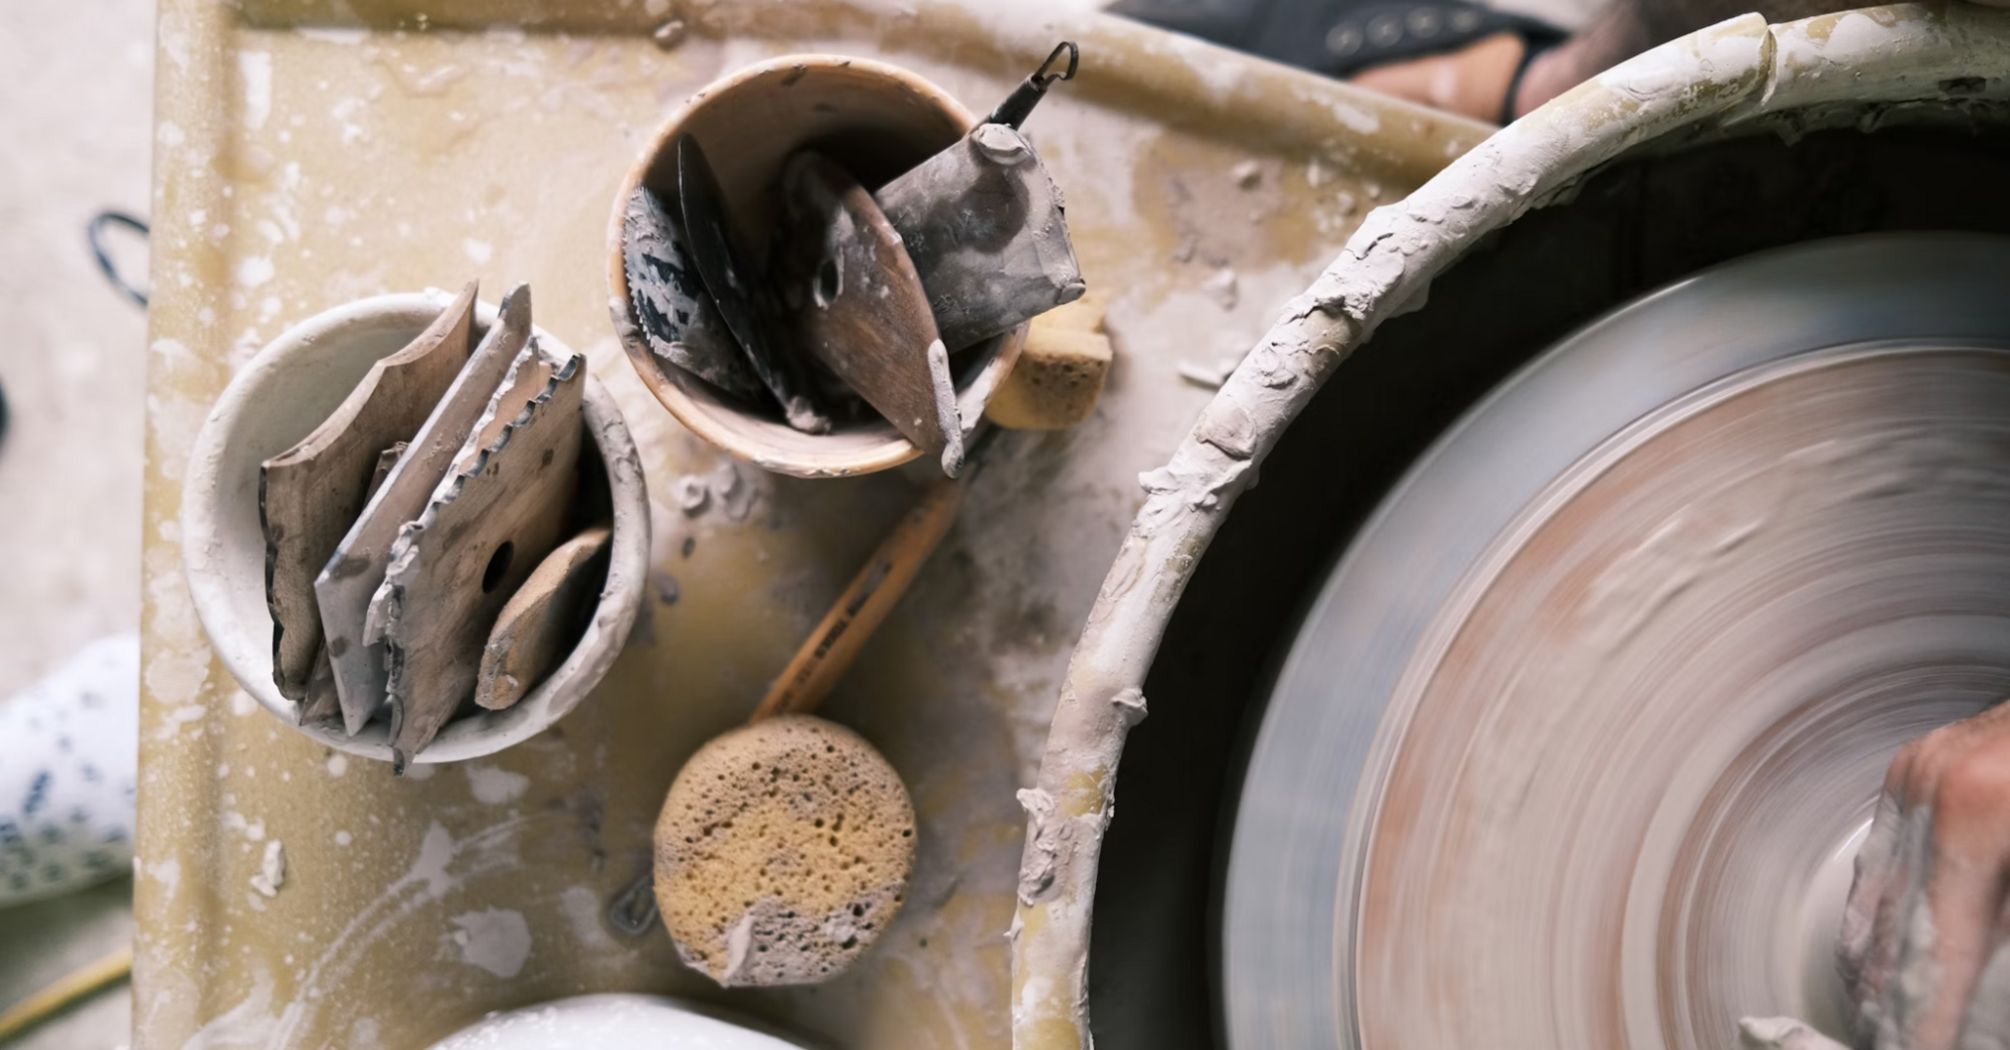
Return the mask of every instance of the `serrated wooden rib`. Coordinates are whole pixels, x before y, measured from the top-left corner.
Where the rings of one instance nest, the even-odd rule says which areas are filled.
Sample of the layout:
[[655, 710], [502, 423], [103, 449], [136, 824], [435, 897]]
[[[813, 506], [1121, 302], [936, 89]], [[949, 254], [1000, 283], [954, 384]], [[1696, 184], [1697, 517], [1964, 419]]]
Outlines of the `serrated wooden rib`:
[[[419, 754], [473, 693], [482, 650], [502, 606], [560, 540], [570, 514], [582, 434], [580, 413], [585, 361], [577, 355], [554, 367], [535, 340], [519, 358], [420, 518], [400, 529], [382, 585], [373, 598], [365, 627], [365, 639], [382, 638], [387, 656], [392, 745], [398, 770]], [[486, 589], [483, 574], [505, 542], [512, 548], [505, 567]]]

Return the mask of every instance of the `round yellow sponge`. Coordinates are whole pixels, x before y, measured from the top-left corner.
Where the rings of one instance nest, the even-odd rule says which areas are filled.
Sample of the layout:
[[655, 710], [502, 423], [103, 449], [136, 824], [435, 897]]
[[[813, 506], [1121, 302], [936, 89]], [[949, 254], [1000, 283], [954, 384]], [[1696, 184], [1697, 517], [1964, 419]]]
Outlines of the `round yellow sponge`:
[[915, 817], [907, 792], [893, 768], [858, 733], [808, 715], [787, 715], [756, 723], [715, 738], [689, 760], [673, 783], [655, 829], [655, 889], [662, 917], [684, 961], [727, 987], [816, 983], [839, 974], [885, 930], [904, 899], [915, 854]]

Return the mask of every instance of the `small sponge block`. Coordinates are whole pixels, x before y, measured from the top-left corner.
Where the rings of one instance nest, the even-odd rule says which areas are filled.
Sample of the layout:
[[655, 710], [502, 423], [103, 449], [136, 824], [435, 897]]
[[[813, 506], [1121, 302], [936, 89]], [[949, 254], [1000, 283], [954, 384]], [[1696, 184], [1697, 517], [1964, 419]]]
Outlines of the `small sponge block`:
[[725, 986], [766, 986], [816, 983], [838, 975], [890, 924], [906, 893], [915, 851], [915, 817], [907, 792], [893, 768], [858, 733], [808, 715], [785, 715], [737, 729], [708, 743], [682, 768], [669, 793], [655, 830], [655, 889], [662, 916], [684, 962]]
[[1057, 308], [1032, 320], [1024, 349], [1012, 371], [985, 409], [988, 417], [998, 425], [1015, 429], [1065, 429], [1087, 420], [1100, 395], [1113, 360], [1113, 348], [1103, 332], [1104, 309], [1101, 298], [1093, 292], [1078, 301]]

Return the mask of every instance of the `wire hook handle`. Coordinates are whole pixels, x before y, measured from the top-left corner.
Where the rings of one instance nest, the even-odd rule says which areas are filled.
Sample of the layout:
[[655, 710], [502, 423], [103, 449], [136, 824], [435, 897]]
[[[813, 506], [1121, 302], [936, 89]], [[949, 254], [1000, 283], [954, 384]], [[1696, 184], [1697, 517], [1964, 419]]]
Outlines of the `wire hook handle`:
[[[987, 118], [986, 123], [996, 123], [1018, 128], [1041, 100], [1053, 82], [1073, 79], [1079, 66], [1079, 47], [1073, 42], [1064, 40], [1057, 45], [1043, 63], [1016, 88]], [[1052, 71], [1064, 51], [1068, 56], [1065, 70], [1057, 72]]]

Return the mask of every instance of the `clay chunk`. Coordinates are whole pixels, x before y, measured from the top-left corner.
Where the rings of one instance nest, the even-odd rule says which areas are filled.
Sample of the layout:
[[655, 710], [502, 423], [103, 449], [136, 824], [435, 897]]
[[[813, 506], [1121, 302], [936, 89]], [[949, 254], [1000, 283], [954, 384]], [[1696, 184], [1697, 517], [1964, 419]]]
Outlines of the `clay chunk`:
[[661, 914], [684, 962], [727, 987], [812, 984], [836, 977], [890, 925], [906, 893], [915, 853], [915, 816], [898, 774], [862, 737], [842, 726], [808, 715], [785, 715], [737, 729], [711, 741], [684, 765], [669, 793], [655, 830], [655, 887]]

